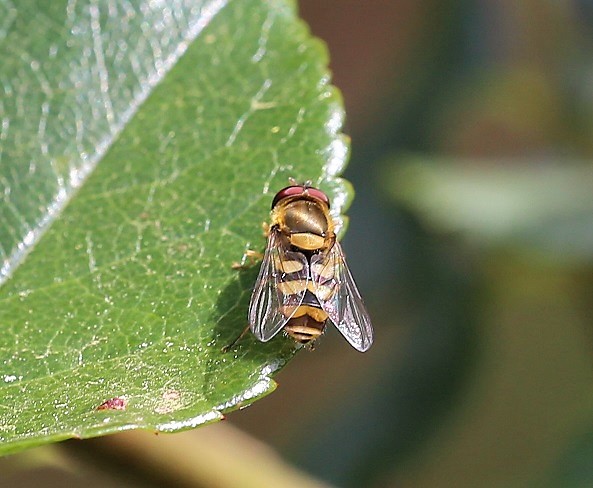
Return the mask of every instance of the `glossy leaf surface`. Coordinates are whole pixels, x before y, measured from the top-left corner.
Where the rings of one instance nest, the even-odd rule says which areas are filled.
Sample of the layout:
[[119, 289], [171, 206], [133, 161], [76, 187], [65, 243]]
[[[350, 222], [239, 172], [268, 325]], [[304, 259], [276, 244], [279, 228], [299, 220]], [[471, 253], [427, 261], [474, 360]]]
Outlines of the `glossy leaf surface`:
[[282, 337], [263, 345], [249, 336], [227, 354], [220, 352], [245, 326], [248, 300], [258, 269], [236, 272], [230, 267], [249, 248], [263, 248], [262, 226], [275, 191], [288, 183], [288, 176], [320, 185], [332, 197], [334, 213], [343, 210], [349, 198], [346, 184], [337, 178], [346, 161], [347, 145], [339, 133], [343, 119], [341, 101], [329, 82], [326, 51], [298, 19], [292, 2], [252, 0], [185, 2], [156, 6], [154, 2], [12, 2], [0, 1], [2, 115], [0, 183], [0, 241], [4, 276], [11, 276], [0, 289], [0, 451], [5, 452], [73, 436], [86, 437], [134, 428], [174, 431], [213, 421], [275, 388], [270, 376], [294, 354], [294, 343]]

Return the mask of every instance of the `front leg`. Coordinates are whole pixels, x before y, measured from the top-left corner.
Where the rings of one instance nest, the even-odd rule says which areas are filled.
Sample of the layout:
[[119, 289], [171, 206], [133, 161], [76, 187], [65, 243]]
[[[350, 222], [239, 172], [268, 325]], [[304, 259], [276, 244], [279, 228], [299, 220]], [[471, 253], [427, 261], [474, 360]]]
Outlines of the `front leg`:
[[238, 270], [248, 269], [263, 259], [263, 253], [249, 249], [247, 249], [244, 253], [240, 262], [234, 262], [231, 266], [233, 269]]
[[[263, 253], [249, 249], [247, 249], [244, 253], [240, 262], [234, 262], [231, 266], [235, 270], [247, 269], [251, 267], [263, 259]], [[270, 229], [270, 225], [265, 220], [262, 224], [263, 235], [266, 239], [269, 237]]]

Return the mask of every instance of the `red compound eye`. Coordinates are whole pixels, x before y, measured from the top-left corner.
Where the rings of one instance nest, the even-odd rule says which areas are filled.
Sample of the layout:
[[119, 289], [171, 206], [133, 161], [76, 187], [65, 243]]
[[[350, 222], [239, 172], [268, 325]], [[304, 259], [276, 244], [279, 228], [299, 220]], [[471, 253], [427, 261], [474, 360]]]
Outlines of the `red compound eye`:
[[282, 189], [277, 193], [273, 200], [272, 205], [272, 209], [282, 200], [288, 197], [294, 196], [307, 195], [322, 201], [329, 207], [330, 205], [329, 199], [325, 193], [318, 189], [312, 187], [308, 187], [301, 185], [297, 186], [289, 186]]

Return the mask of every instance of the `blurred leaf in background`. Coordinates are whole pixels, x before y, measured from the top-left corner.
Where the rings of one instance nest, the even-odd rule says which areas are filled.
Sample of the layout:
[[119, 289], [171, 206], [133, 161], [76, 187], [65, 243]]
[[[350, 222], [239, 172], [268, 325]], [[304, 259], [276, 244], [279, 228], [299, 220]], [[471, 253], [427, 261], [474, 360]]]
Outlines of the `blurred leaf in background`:
[[424, 219], [429, 226], [441, 232], [462, 234], [481, 246], [510, 246], [524, 249], [526, 253], [543, 255], [560, 264], [593, 262], [593, 164], [568, 162], [557, 164], [541, 162], [502, 161], [492, 162], [487, 160], [467, 161], [438, 161], [404, 157], [394, 165], [393, 170], [386, 179], [386, 189]]

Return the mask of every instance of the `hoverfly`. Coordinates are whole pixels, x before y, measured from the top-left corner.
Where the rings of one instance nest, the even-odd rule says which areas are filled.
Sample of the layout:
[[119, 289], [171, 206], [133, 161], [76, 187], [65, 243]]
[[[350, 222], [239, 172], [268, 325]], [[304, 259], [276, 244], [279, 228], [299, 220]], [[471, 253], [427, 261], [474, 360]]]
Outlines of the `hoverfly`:
[[267, 231], [267, 243], [258, 277], [251, 297], [248, 315], [249, 325], [236, 341], [225, 348], [229, 349], [250, 329], [259, 341], [268, 342], [282, 330], [299, 344], [312, 345], [323, 333], [328, 320], [332, 322], [350, 344], [359, 351], [363, 352], [369, 349], [373, 341], [373, 331], [369, 316], [346, 263], [344, 254], [335, 234], [335, 225], [329, 211], [330, 203], [325, 193], [306, 184], [302, 185], [293, 184], [277, 192], [271, 205], [271, 224]]

